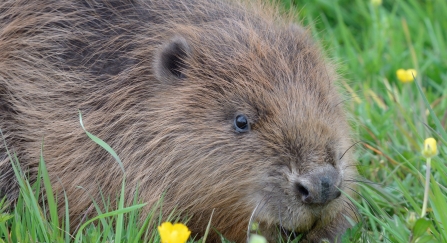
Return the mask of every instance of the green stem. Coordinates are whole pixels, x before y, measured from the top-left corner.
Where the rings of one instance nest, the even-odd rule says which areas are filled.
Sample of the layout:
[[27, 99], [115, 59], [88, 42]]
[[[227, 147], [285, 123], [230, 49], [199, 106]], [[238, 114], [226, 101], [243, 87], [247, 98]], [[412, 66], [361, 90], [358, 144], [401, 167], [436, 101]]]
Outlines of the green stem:
[[427, 158], [426, 175], [425, 187], [424, 194], [424, 198], [422, 210], [421, 217], [422, 218], [425, 216], [427, 207], [428, 198], [429, 186], [430, 177], [431, 171], [430, 173], [431, 162], [431, 158]]

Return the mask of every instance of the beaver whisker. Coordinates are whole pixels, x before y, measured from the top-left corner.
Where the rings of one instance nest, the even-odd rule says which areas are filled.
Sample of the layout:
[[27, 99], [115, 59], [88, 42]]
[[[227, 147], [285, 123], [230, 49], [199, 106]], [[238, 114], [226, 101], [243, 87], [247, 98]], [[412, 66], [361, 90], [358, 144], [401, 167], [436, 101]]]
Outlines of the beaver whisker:
[[253, 210], [248, 223], [247, 238], [248, 241], [249, 239], [249, 238], [253, 221], [262, 210], [272, 196], [270, 195], [264, 195]]
[[361, 96], [351, 96], [348, 98], [344, 99], [338, 103], [333, 106], [334, 107], [335, 107], [346, 102], [346, 101], [358, 98]]
[[249, 220], [247, 230], [247, 242], [249, 241], [250, 233], [253, 220], [255, 214], [258, 208], [262, 201], [261, 199], [261, 201], [257, 203], [256, 207], [254, 208]]
[[[352, 179], [347, 179], [343, 181], [345, 181], [349, 182], [351, 184], [365, 184], [370, 185], [370, 187], [378, 189], [379, 188], [386, 188], [389, 190], [394, 191], [392, 192], [402, 193], [402, 191], [398, 188], [397, 188], [390, 186], [384, 186], [384, 184], [382, 183], [378, 183], [370, 181], [365, 179], [366, 180]], [[359, 191], [358, 193], [357, 191], [356, 193], [360, 195]]]
[[[291, 230], [289, 230], [281, 226], [280, 225], [280, 230], [282, 230], [281, 234], [282, 232], [286, 238], [286, 239], [293, 240], [292, 241], [297, 238], [297, 235], [295, 231]], [[293, 238], [291, 239], [291, 235]]]
[[371, 184], [381, 186], [384, 184], [382, 183], [374, 182], [367, 180], [351, 179], [344, 179], [344, 181], [354, 183], [360, 183]]
[[346, 186], [347, 189], [349, 189], [355, 193], [362, 198], [368, 203], [369, 207], [373, 209], [374, 212], [375, 210], [375, 213], [378, 213], [374, 208], [368, 199], [366, 198], [358, 192], [355, 190], [351, 188]]
[[280, 230], [283, 230], [283, 233], [286, 234], [285, 228], [283, 226], [282, 222], [281, 207], [281, 202], [279, 201], [279, 197], [278, 199], [278, 203], [279, 211], [278, 209], [279, 222]]
[[360, 166], [362, 165], [354, 164], [352, 165], [348, 165], [343, 168], [346, 169], [351, 167], [355, 167]]
[[346, 149], [342, 155], [339, 159], [340, 161], [348, 151], [350, 149], [359, 143], [363, 141], [361, 140], [360, 140], [356, 142]]
[[[343, 201], [349, 208], [352, 213], [353, 211], [356, 218], [357, 223], [358, 222], [360, 221], [359, 218], [363, 220], [363, 219], [360, 215], [360, 214], [357, 209], [356, 211], [354, 204], [353, 206], [353, 203], [349, 200], [343, 200]], [[349, 214], [349, 212], [346, 208], [342, 209], [348, 214]]]

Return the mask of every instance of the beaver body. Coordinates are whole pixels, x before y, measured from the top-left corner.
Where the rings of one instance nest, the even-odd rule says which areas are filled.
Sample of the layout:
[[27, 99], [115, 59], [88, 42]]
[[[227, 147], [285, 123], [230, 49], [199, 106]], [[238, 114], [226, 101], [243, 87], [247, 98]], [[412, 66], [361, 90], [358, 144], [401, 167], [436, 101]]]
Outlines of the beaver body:
[[[60, 210], [64, 211], [63, 192], [68, 196], [71, 223], [77, 225], [92, 204], [92, 198], [101, 202], [101, 194], [110, 196], [112, 203], [121, 188], [122, 171], [111, 156], [87, 137], [79, 124], [78, 111], [82, 112], [86, 129], [105, 141], [116, 151], [123, 162], [126, 173], [126, 192], [128, 204], [132, 201], [137, 189], [141, 201], [148, 203], [147, 210], [157, 202], [164, 192], [163, 209], [167, 216], [173, 209], [191, 217], [188, 225], [194, 233], [203, 234], [213, 209], [212, 226], [230, 240], [245, 241], [249, 222], [259, 222], [262, 233], [271, 238], [278, 227], [288, 232], [304, 233], [307, 241], [316, 242], [324, 238], [333, 240], [349, 226], [344, 215], [353, 215], [349, 201], [337, 188], [351, 194], [349, 181], [357, 175], [349, 147], [351, 143], [349, 128], [337, 89], [335, 73], [304, 29], [293, 23], [291, 18], [280, 16], [274, 7], [256, 3], [239, 3], [216, 0], [153, 0], [88, 0], [84, 1], [50, 0], [33, 1], [9, 0], [0, 2], [0, 124], [8, 149], [16, 153], [23, 169], [29, 174], [31, 182], [36, 179], [41, 146], [54, 191], [58, 196]], [[5, 148], [2, 142], [0, 148], [0, 193], [14, 202], [19, 193]]]

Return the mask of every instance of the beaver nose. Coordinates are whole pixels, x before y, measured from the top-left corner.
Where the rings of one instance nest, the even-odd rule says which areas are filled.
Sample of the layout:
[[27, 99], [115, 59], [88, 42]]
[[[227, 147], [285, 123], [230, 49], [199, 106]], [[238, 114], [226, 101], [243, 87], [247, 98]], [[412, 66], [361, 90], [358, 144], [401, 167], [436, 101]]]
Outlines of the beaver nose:
[[301, 176], [295, 183], [295, 188], [297, 196], [303, 203], [308, 204], [325, 204], [339, 197], [342, 194], [338, 188], [339, 181], [339, 174], [336, 169], [332, 166], [326, 166], [310, 173]]

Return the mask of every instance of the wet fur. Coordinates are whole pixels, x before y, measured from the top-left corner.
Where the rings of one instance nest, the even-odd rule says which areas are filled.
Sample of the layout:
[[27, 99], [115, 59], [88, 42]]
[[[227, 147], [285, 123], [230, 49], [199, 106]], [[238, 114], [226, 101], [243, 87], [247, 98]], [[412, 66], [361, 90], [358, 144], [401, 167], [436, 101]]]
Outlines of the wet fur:
[[[31, 1], [13, 0], [0, 2], [0, 127], [5, 135], [8, 148], [17, 154], [22, 166], [30, 175], [31, 181], [35, 180], [42, 141], [44, 145], [43, 153], [55, 192], [63, 199], [63, 190], [67, 192], [72, 225], [77, 225], [92, 203], [91, 196], [100, 202], [100, 192], [114, 199], [120, 189], [122, 172], [112, 157], [89, 139], [79, 125], [78, 110], [82, 112], [86, 129], [102, 139], [115, 149], [123, 162], [127, 176], [127, 203], [132, 202], [137, 185], [141, 199], [151, 207], [165, 191], [163, 209], [167, 215], [174, 209], [192, 217], [189, 226], [196, 233], [202, 234], [214, 208], [212, 225], [225, 236], [238, 242], [245, 241], [247, 225], [252, 214], [267, 233], [276, 225], [305, 233], [308, 241], [315, 242], [323, 238], [333, 239], [349, 226], [343, 214], [354, 215], [345, 195], [329, 203], [322, 214], [315, 214], [296, 199], [290, 183], [301, 174], [318, 169], [319, 165], [331, 164], [343, 174], [342, 190], [351, 195], [349, 181], [357, 175], [349, 147], [352, 143], [348, 126], [335, 81], [336, 75], [331, 65], [322, 56], [305, 29], [293, 23], [290, 17], [281, 16], [273, 6], [258, 4], [225, 3], [219, 0], [183, 1], [58, 1]], [[12, 201], [17, 197], [18, 191], [3, 142], [0, 146], [0, 191]], [[162, 61], [165, 53], [171, 51], [172, 43], [178, 43], [183, 53], [178, 60], [180, 69], [170, 73]], [[238, 114], [245, 114], [250, 120], [252, 131], [242, 134], [234, 132], [233, 119]], [[61, 199], [58, 205], [62, 211], [65, 205]]]

